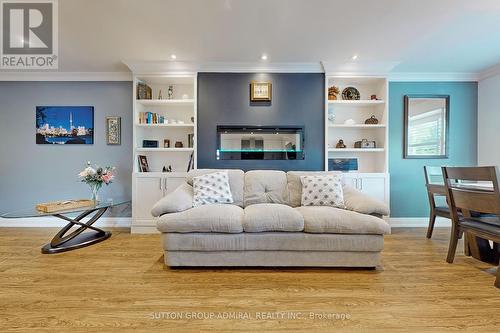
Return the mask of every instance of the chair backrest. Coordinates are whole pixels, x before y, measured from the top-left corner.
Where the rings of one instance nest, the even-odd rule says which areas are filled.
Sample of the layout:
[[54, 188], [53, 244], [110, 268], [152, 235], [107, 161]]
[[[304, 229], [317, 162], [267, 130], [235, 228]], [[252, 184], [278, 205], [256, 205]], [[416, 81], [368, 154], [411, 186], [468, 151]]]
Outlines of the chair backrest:
[[444, 183], [442, 171], [441, 167], [429, 166], [424, 166], [424, 172], [427, 190], [431, 206], [435, 206], [434, 195], [441, 196], [445, 196], [446, 194], [443, 185]]
[[443, 176], [442, 171], [442, 167], [438, 166], [424, 166], [424, 170], [426, 185], [433, 184], [444, 184]]
[[495, 167], [443, 167], [443, 173], [447, 198], [455, 221], [457, 217], [457, 209], [460, 209], [466, 217], [470, 211], [481, 213], [492, 214], [500, 214], [500, 197], [498, 181], [498, 169]]

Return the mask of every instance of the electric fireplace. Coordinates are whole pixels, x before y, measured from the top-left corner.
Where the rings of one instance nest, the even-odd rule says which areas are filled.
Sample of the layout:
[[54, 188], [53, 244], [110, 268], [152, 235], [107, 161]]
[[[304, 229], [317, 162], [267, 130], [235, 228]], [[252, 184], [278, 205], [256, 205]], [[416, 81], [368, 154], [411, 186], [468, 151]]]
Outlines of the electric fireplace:
[[304, 151], [304, 126], [231, 126], [219, 125], [217, 128], [217, 147], [216, 156], [217, 160], [297, 160], [305, 158]]

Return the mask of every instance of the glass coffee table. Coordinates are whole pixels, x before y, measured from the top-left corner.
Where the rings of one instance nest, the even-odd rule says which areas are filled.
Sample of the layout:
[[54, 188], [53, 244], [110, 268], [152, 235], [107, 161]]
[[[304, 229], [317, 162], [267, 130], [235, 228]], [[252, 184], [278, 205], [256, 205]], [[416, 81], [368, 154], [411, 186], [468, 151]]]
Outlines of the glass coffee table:
[[[68, 222], [53, 238], [50, 242], [42, 247], [41, 252], [45, 254], [53, 254], [73, 250], [95, 244], [105, 240], [111, 236], [111, 232], [103, 230], [93, 225], [108, 209], [120, 205], [130, 203], [130, 199], [126, 198], [107, 198], [99, 201], [94, 205], [47, 213], [39, 211], [34, 207], [26, 209], [11, 212], [1, 215], [2, 218], [26, 218], [50, 216], [56, 217]], [[86, 222], [82, 221], [88, 217]], [[73, 227], [77, 228], [71, 231]], [[83, 232], [88, 229], [90, 231]], [[70, 217], [75, 215], [77, 217]]]

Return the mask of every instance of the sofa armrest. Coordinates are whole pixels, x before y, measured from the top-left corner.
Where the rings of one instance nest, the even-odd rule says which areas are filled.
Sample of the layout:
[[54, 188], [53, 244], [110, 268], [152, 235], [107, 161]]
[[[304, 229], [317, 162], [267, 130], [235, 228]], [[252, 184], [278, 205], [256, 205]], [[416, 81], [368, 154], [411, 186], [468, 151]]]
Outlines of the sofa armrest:
[[155, 203], [151, 211], [151, 214], [156, 217], [169, 213], [175, 213], [184, 211], [193, 207], [193, 190], [192, 186], [185, 182], [170, 193]]
[[378, 215], [383, 215], [387, 216], [390, 212], [389, 207], [385, 203], [381, 201], [371, 197], [364, 193], [350, 186], [344, 185], [343, 188], [344, 203], [346, 207], [346, 209], [365, 214]]

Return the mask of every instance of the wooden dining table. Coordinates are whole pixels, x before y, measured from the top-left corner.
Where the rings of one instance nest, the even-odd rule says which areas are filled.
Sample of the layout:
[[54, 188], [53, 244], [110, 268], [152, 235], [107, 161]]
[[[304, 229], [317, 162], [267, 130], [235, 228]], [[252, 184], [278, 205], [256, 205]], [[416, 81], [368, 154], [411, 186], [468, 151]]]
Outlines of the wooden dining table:
[[[470, 256], [478, 260], [494, 265], [498, 265], [500, 260], [500, 244], [493, 242], [491, 244], [489, 240], [466, 233], [464, 235], [464, 253], [466, 256]], [[494, 191], [493, 183], [485, 182], [487, 183], [465, 183], [459, 186], [466, 189], [470, 189], [484, 191]], [[442, 195], [446, 195], [446, 190], [443, 182], [434, 182], [428, 185], [434, 189], [436, 194]], [[484, 216], [487, 220], [487, 215]]]

